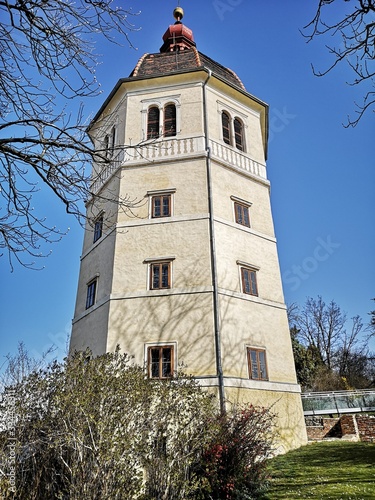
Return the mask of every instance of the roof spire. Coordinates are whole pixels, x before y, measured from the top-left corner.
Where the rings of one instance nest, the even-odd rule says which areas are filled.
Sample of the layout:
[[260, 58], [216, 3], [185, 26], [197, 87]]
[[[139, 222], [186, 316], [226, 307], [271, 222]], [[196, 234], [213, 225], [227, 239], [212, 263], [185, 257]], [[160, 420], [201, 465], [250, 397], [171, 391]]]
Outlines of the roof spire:
[[160, 52], [167, 52], [178, 51], [182, 50], [189, 49], [196, 46], [194, 39], [192, 30], [183, 25], [181, 21], [184, 16], [184, 10], [180, 7], [178, 1], [178, 7], [174, 8], [173, 15], [176, 20], [175, 25], [170, 25], [163, 37], [164, 45], [160, 48]]

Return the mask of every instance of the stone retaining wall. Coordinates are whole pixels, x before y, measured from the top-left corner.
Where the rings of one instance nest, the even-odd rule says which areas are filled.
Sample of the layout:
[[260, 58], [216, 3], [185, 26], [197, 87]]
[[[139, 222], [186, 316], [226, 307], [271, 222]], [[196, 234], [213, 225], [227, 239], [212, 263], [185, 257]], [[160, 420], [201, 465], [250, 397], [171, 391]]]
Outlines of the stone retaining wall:
[[313, 441], [331, 438], [339, 438], [349, 440], [356, 440], [364, 442], [375, 442], [375, 416], [363, 415], [344, 415], [339, 418], [322, 418], [306, 419], [306, 426], [308, 438], [309, 441]]

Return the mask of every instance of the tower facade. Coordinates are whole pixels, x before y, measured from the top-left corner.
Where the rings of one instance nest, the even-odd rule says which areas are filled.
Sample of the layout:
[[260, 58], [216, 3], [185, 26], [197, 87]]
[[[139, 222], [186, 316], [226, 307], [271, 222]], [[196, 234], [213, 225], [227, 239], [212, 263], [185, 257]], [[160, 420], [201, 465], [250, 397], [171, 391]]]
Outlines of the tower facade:
[[[129, 77], [119, 81], [91, 123], [89, 133], [99, 154], [108, 158], [103, 167], [99, 161], [93, 168], [93, 198], [87, 204], [88, 215], [95, 221], [85, 232], [70, 351], [90, 348], [95, 356], [114, 349], [118, 345], [146, 370], [150, 378], [168, 378], [179, 370], [192, 374], [201, 385], [215, 391], [222, 407], [228, 402], [250, 402], [256, 405], [271, 406], [277, 415], [281, 447], [288, 449], [306, 443], [306, 435], [299, 388], [296, 379], [289, 329], [283, 295], [270, 202], [270, 184], [267, 179], [266, 164], [268, 129], [268, 105], [247, 92], [237, 75], [198, 51], [191, 31], [181, 22], [182, 11], [175, 9], [176, 23], [168, 27], [159, 53], [143, 55]], [[127, 208], [123, 208], [119, 200], [127, 200]]]

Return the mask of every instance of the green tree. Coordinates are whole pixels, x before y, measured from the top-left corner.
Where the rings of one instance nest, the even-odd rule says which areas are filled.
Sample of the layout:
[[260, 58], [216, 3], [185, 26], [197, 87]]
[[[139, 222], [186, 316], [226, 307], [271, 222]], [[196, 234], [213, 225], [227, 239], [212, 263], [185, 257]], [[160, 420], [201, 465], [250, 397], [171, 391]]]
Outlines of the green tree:
[[[99, 164], [105, 164], [109, 162], [104, 150], [95, 152], [86, 133], [87, 123], [84, 118], [81, 104], [86, 98], [99, 94], [100, 88], [95, 76], [95, 69], [98, 63], [94, 43], [104, 39], [118, 43], [130, 43], [128, 33], [135, 28], [129, 21], [131, 12], [112, 0], [12, 0], [0, 0], [0, 198], [2, 208], [0, 214], [0, 255], [7, 254], [12, 270], [14, 260], [33, 268], [33, 263], [26, 261], [45, 254], [44, 247], [60, 239], [64, 232], [55, 227], [37, 208], [39, 198], [50, 192], [66, 211], [81, 220], [85, 217], [83, 207], [85, 202], [91, 195], [90, 165], [94, 161]], [[126, 197], [119, 202], [125, 209], [133, 204]], [[120, 152], [116, 151], [112, 155], [111, 162]]]
[[[363, 102], [356, 105], [355, 115], [354, 119], [348, 118], [346, 126], [356, 126], [366, 111], [374, 108], [375, 100], [374, 82], [375, 72], [374, 66], [375, 50], [375, 24], [374, 20], [375, 8], [375, 0], [343, 0], [347, 3], [343, 9], [338, 8], [339, 0], [319, 0], [317, 9], [314, 18], [304, 28], [303, 34], [309, 42], [318, 36], [330, 37], [332, 43], [336, 42], [336, 46], [327, 46], [329, 52], [333, 57], [333, 62], [324, 70], [318, 71], [313, 67], [314, 75], [319, 76], [324, 76], [340, 64], [346, 62], [352, 70], [353, 78], [349, 85], [355, 86], [360, 85], [363, 89]], [[345, 15], [339, 14], [345, 10]]]
[[303, 390], [311, 390], [314, 385], [318, 373], [324, 365], [319, 352], [314, 345], [305, 346], [299, 342], [298, 337], [299, 330], [294, 326], [290, 329], [292, 344], [292, 346], [297, 378], [298, 383], [300, 384]]

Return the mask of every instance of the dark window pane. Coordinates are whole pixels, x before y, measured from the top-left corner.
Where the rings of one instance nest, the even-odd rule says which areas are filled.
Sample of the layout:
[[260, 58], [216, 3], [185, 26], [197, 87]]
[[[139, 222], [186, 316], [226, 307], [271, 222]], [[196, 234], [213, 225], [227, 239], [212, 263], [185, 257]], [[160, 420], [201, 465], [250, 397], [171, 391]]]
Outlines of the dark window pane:
[[251, 352], [250, 350], [251, 366], [251, 377], [254, 379], [259, 379], [259, 374], [257, 358], [257, 351], [252, 350]]
[[169, 288], [169, 263], [167, 263], [162, 265], [162, 288]]
[[163, 197], [163, 216], [170, 216], [170, 202], [171, 198], [169, 195]]
[[158, 138], [159, 136], [159, 126], [160, 112], [158, 108], [154, 106], [149, 109], [148, 114], [147, 135], [147, 139]]
[[163, 348], [162, 363], [162, 376], [163, 378], [170, 377], [172, 373], [172, 349], [170, 348]]
[[109, 145], [109, 137], [107, 134], [104, 139], [104, 152], [106, 157], [110, 156], [109, 155], [110, 150]]
[[152, 378], [167, 378], [172, 376], [173, 368], [173, 347], [153, 347], [148, 350], [148, 354], [149, 376]]
[[236, 218], [236, 222], [240, 224], [242, 223], [242, 215], [241, 206], [237, 204], [235, 204], [235, 210]]
[[96, 280], [95, 280], [88, 285], [87, 289], [86, 308], [87, 309], [91, 307], [95, 303], [96, 287], [97, 283]]
[[256, 275], [254, 271], [250, 271], [250, 275], [251, 289], [251, 294], [253, 295], [257, 295], [257, 290]]
[[234, 121], [235, 141], [236, 146], [238, 150], [244, 151], [243, 131], [243, 126], [242, 122], [238, 119], [236, 118]]
[[160, 287], [160, 265], [154, 264], [156, 265], [152, 265], [152, 288], [155, 289], [159, 289]]
[[151, 289], [162, 289], [170, 287], [170, 263], [168, 262], [166, 263], [159, 263], [151, 265]]
[[156, 196], [152, 198], [152, 217], [154, 218], [163, 217], [167, 217], [171, 215], [171, 209], [170, 211], [171, 203], [171, 195], [166, 195], [162, 196]]
[[111, 155], [113, 155], [115, 147], [116, 130], [115, 127], [113, 127], [111, 133], [111, 142], [110, 146], [111, 152], [110, 150]]
[[159, 197], [154, 197], [153, 200], [153, 217], [160, 217], [161, 215], [161, 198]]
[[165, 107], [164, 112], [164, 134], [166, 137], [175, 136], [176, 134], [176, 109], [175, 105], [171, 104], [170, 104]]
[[230, 119], [229, 115], [225, 112], [223, 112], [222, 115], [222, 123], [223, 135], [223, 139], [225, 143], [230, 145], [231, 143], [230, 121]]
[[159, 378], [159, 370], [160, 356], [160, 352], [159, 348], [149, 350], [151, 351], [151, 363], [150, 370], [152, 379], [153, 378]]
[[247, 206], [239, 204], [240, 203], [235, 203], [235, 210], [236, 222], [240, 224], [245, 226], [250, 227], [249, 212], [249, 210]]
[[242, 273], [243, 291], [244, 293], [254, 295], [258, 295], [257, 288], [256, 276], [256, 272], [245, 268], [242, 268]]
[[248, 270], [244, 269], [243, 272], [243, 282], [244, 292], [249, 294], [250, 293], [250, 289], [249, 276]]
[[95, 242], [99, 239], [100, 239], [102, 235], [103, 221], [103, 217], [101, 216], [95, 221], [94, 232], [94, 237], [93, 241]]
[[267, 370], [266, 363], [266, 354], [264, 350], [252, 349], [248, 349], [248, 356], [250, 367], [249, 365], [250, 371], [250, 378], [257, 380], [268, 380]]
[[260, 378], [264, 380], [267, 379], [266, 362], [265, 356], [265, 352], [263, 351], [258, 351], [259, 359]]

